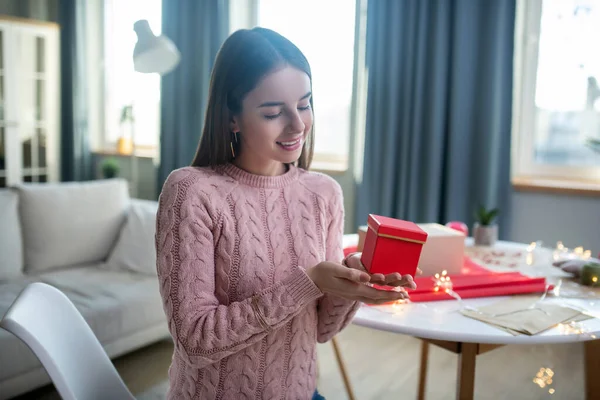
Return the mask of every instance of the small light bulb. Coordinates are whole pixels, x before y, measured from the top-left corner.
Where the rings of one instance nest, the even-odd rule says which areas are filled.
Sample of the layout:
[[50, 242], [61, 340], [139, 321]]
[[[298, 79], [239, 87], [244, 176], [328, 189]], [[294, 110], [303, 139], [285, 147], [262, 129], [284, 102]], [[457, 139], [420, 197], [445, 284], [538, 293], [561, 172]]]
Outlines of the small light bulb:
[[595, 275], [592, 279], [592, 280], [595, 284], [598, 280], [598, 277], [596, 276]]

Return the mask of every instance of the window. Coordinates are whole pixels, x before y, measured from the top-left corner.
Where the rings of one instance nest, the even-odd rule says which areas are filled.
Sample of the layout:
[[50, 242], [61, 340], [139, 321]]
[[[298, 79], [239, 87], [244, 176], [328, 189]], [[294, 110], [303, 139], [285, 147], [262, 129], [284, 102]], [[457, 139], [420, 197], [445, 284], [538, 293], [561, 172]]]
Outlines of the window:
[[306, 0], [302, 1], [290, 0], [258, 0], [257, 22], [259, 26], [271, 29], [281, 34], [293, 42], [304, 54], [310, 63], [313, 77], [313, 92], [316, 136], [315, 145], [315, 165], [327, 165], [336, 164], [346, 169], [348, 162], [353, 84], [355, 22], [355, 2], [346, 0]]
[[[160, 118], [160, 77], [156, 74], [143, 74], [134, 71], [132, 54], [137, 40], [133, 27], [136, 20], [147, 19], [155, 35], [161, 35], [162, 0], [105, 0], [104, 36], [105, 40], [105, 119], [104, 148], [114, 148], [119, 137], [131, 138], [132, 130], [136, 151], [147, 150], [156, 152], [159, 140]], [[127, 116], [133, 113], [134, 123], [130, 123]]]
[[513, 125], [513, 176], [589, 181], [600, 183], [600, 153], [594, 151], [588, 141], [600, 138], [600, 52], [598, 42], [600, 35], [600, 0], [521, 0], [518, 4], [515, 51]]

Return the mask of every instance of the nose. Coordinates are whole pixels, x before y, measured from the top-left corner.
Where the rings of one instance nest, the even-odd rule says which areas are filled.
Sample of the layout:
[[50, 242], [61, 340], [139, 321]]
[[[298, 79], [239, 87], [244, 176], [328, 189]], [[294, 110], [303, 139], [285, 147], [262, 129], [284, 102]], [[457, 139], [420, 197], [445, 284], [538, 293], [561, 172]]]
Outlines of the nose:
[[304, 132], [305, 126], [305, 125], [298, 111], [294, 111], [296, 112], [291, 113], [289, 124], [289, 131], [293, 133], [299, 133]]

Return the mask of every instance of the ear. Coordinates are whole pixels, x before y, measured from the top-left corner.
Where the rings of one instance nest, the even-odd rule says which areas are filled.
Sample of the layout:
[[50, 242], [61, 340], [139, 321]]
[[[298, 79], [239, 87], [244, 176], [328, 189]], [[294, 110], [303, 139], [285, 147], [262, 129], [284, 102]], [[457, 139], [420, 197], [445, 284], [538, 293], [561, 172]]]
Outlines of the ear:
[[233, 116], [232, 118], [231, 116], [229, 127], [230, 127], [230, 131], [235, 133], [241, 131], [238, 117], [237, 116]]

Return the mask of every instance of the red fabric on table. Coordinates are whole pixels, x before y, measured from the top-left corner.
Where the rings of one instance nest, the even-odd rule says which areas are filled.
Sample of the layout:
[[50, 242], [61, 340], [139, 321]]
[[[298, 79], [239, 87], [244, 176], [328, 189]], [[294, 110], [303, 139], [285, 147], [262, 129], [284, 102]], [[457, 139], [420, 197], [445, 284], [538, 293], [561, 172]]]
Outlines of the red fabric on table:
[[[494, 273], [471, 275], [449, 275], [452, 285], [452, 290], [458, 293], [461, 290], [481, 289], [510, 286], [527, 285], [539, 283], [545, 283], [545, 277], [536, 277], [534, 278], [523, 275], [517, 272], [510, 272], [506, 273]], [[436, 285], [433, 277], [420, 277], [415, 279], [418, 288], [410, 292], [412, 293], [433, 292]]]
[[467, 275], [482, 274], [488, 274], [493, 273], [495, 272], [491, 271], [484, 267], [476, 263], [468, 257], [466, 255], [464, 258], [464, 264], [461, 271], [461, 274]]
[[[546, 284], [545, 281], [543, 282], [517, 285], [509, 285], [485, 288], [465, 289], [455, 290], [454, 292], [458, 294], [461, 299], [477, 298], [523, 294], [543, 293], [546, 289]], [[454, 300], [455, 298], [441, 290], [437, 292], [425, 292], [417, 293], [409, 292], [411, 302], [417, 302], [437, 301], [446, 300]]]

